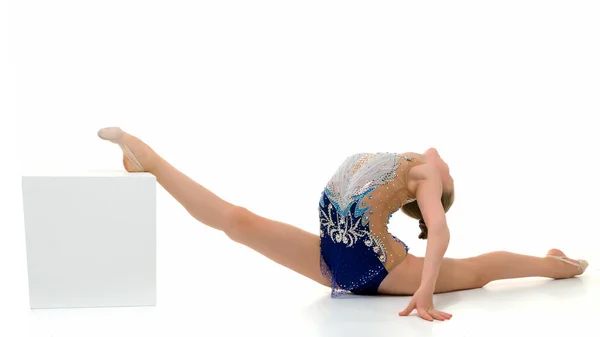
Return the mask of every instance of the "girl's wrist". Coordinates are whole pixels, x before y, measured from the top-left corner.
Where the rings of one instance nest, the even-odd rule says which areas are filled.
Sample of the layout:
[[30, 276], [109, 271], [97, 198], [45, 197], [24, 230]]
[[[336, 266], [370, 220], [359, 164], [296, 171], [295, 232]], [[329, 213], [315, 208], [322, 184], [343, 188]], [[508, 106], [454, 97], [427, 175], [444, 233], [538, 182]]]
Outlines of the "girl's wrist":
[[435, 282], [423, 280], [420, 285], [419, 288], [425, 291], [431, 291], [433, 294], [433, 292], [435, 288]]

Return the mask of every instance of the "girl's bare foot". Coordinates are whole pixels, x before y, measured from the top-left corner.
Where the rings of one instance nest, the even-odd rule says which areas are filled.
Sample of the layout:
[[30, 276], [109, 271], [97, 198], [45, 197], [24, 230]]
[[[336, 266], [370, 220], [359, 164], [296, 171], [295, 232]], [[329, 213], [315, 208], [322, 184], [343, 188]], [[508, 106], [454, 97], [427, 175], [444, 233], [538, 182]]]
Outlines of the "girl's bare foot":
[[123, 153], [123, 164], [125, 169], [129, 172], [152, 172], [159, 157], [149, 146], [136, 137], [125, 132], [118, 127], [108, 127], [98, 130], [98, 136], [103, 139], [110, 141], [120, 146]]
[[556, 279], [570, 278], [575, 276], [580, 275], [584, 272], [588, 265], [587, 261], [581, 260], [576, 260], [568, 258], [565, 253], [558, 249], [550, 249], [547, 253], [546, 257], [553, 266], [553, 267], [556, 272], [555, 280]]

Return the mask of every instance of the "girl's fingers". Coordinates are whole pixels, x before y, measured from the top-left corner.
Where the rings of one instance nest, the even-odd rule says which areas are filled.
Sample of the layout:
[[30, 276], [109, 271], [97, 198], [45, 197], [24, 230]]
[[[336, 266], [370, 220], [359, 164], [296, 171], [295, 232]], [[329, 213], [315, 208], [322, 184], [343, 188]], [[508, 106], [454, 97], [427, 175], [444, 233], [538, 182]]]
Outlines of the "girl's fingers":
[[422, 309], [418, 309], [418, 313], [420, 317], [424, 319], [429, 321], [433, 321], [433, 318], [428, 314], [426, 310]]
[[398, 314], [401, 316], [408, 316], [414, 309], [414, 303], [411, 301], [405, 309]]
[[438, 311], [445, 319], [449, 319], [453, 316], [450, 314], [445, 312], [439, 311]]
[[431, 310], [429, 313], [431, 317], [435, 319], [440, 321], [444, 321], [445, 319], [441, 314], [441, 313], [435, 310]]

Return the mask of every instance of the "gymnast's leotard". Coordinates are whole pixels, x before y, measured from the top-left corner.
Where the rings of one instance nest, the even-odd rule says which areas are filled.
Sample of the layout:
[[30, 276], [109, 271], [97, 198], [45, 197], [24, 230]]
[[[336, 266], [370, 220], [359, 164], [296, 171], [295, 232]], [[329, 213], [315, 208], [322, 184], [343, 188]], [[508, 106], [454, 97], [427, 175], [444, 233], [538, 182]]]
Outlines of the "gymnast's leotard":
[[409, 168], [424, 163], [415, 157], [397, 153], [378, 153], [357, 153], [347, 157], [327, 184], [321, 195], [319, 204], [320, 226], [321, 271], [331, 282], [332, 296], [348, 293], [369, 295], [377, 294], [379, 285], [390, 271], [404, 260], [409, 248], [399, 239], [387, 231], [391, 215], [404, 205], [416, 199], [407, 189]]

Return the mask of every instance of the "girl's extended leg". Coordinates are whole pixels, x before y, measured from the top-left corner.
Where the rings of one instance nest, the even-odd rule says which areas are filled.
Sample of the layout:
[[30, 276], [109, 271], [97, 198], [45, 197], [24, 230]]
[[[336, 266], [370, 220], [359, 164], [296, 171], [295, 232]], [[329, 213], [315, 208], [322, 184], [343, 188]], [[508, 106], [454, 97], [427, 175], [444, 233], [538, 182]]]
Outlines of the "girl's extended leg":
[[137, 138], [124, 132], [116, 127], [111, 129], [99, 132], [100, 137], [114, 142], [122, 146], [124, 154], [123, 163], [128, 171], [145, 171], [155, 175], [159, 184], [169, 193], [197, 220], [213, 228], [222, 231], [234, 241], [243, 244], [276, 262], [291, 269], [324, 285], [329, 286], [328, 280], [320, 273], [320, 244], [319, 237], [294, 226], [278, 221], [265, 218], [250, 211], [243, 207], [232, 204], [222, 199], [178, 170], [165, 160], [159, 156], [147, 145]]
[[[498, 251], [464, 259], [444, 258], [440, 270], [436, 285], [435, 292], [439, 293], [483, 287], [490, 282], [497, 280], [526, 277], [545, 277], [558, 279], [571, 277], [581, 274], [581, 270], [577, 267], [549, 257], [538, 257], [502, 251]], [[405, 260], [388, 275], [379, 288], [380, 292], [388, 294], [413, 294], [419, 286], [424, 259], [409, 254]], [[564, 253], [556, 249], [552, 249], [547, 254], [564, 256]]]

